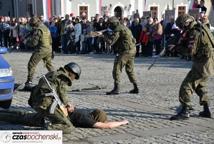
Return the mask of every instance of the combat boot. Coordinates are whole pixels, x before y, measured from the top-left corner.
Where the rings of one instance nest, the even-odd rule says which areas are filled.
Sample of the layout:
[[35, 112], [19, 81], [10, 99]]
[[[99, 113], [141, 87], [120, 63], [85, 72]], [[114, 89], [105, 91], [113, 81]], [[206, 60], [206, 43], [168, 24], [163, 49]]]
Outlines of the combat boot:
[[204, 110], [203, 111], [199, 113], [199, 116], [207, 118], [211, 118], [211, 112], [210, 112], [208, 104], [207, 103], [203, 105], [204, 107], [203, 108]]
[[111, 91], [107, 92], [106, 91], [106, 95], [118, 95], [119, 93], [119, 84], [116, 84], [115, 82], [114, 87]]
[[138, 87], [136, 83], [132, 84], [134, 85], [134, 89], [130, 90], [129, 93], [134, 94], [138, 94], [139, 92], [139, 91]]
[[33, 85], [32, 81], [26, 81], [25, 83], [25, 87], [33, 87]]
[[25, 86], [23, 90], [27, 91], [31, 91], [34, 86], [32, 82], [33, 81], [27, 81], [25, 84]]
[[170, 118], [170, 120], [185, 120], [189, 119], [190, 115], [189, 109], [185, 106], [183, 106], [180, 112], [177, 112], [179, 113], [175, 115]]

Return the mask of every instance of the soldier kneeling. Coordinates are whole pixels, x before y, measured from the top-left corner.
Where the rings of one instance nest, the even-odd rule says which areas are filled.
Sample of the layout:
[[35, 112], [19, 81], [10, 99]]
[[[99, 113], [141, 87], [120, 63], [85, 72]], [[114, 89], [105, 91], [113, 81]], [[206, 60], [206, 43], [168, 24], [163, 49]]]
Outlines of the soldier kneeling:
[[30, 98], [28, 101], [29, 105], [35, 110], [40, 117], [48, 119], [50, 123], [46, 125], [48, 129], [63, 130], [64, 133], [70, 133], [73, 128], [73, 124], [71, 123], [69, 118], [68, 115], [68, 110], [71, 105], [68, 100], [68, 96], [66, 95], [67, 87], [72, 85], [72, 81], [75, 79], [79, 79], [81, 73], [81, 69], [79, 65], [75, 63], [72, 62], [60, 68], [56, 71], [50, 72], [45, 75], [41, 78], [40, 79], [38, 85], [34, 87], [31, 93]]

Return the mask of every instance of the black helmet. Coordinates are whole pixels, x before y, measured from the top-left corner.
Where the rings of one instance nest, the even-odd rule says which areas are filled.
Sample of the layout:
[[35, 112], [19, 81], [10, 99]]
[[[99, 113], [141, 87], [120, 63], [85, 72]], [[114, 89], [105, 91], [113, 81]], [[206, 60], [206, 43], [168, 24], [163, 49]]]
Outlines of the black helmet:
[[80, 67], [77, 63], [71, 62], [64, 66], [64, 68], [68, 71], [74, 73], [76, 75], [75, 79], [79, 79], [81, 72], [81, 68]]
[[29, 22], [29, 25], [32, 27], [38, 27], [41, 21], [40, 20], [38, 17], [32, 17]]
[[187, 14], [182, 14], [184, 15], [180, 15], [176, 20], [176, 26], [177, 26], [181, 29], [182, 29], [188, 26], [191, 22], [195, 21], [194, 17], [191, 16]]

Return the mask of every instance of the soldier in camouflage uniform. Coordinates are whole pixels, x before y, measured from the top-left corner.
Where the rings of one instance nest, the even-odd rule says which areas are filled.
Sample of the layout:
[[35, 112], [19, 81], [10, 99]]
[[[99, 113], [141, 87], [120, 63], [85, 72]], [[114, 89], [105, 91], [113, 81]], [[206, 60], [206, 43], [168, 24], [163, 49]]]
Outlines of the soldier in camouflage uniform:
[[32, 29], [31, 35], [30, 36], [26, 38], [25, 43], [27, 46], [35, 48], [34, 49], [34, 51], [28, 63], [28, 74], [26, 84], [25, 82], [26, 87], [31, 87], [32, 85], [33, 76], [37, 65], [42, 59], [44, 63], [49, 72], [54, 70], [51, 60], [52, 60], [52, 49], [51, 44], [52, 46], [52, 40], [51, 35], [49, 30], [45, 25], [40, 22], [39, 18], [35, 17], [32, 17], [29, 22], [29, 24]]
[[109, 18], [109, 28], [114, 32], [110, 35], [108, 34], [104, 34], [104, 37], [108, 44], [112, 45], [116, 53], [117, 53], [116, 56], [114, 63], [113, 70], [112, 74], [113, 74], [114, 83], [114, 87], [112, 91], [106, 93], [107, 95], [118, 94], [119, 94], [119, 90], [120, 78], [121, 73], [124, 66], [127, 74], [130, 81], [134, 86], [134, 89], [131, 90], [130, 93], [137, 94], [139, 91], [137, 84], [136, 77], [134, 71], [134, 60], [136, 52], [135, 40], [132, 35], [131, 31], [125, 26], [121, 25], [119, 21], [116, 17], [113, 17]]
[[67, 87], [72, 85], [72, 81], [75, 79], [79, 79], [81, 72], [81, 70], [78, 64], [72, 62], [60, 68], [56, 71], [48, 72], [45, 76], [53, 89], [55, 89], [56, 92], [59, 98], [63, 104], [65, 106], [61, 107], [58, 105], [53, 109], [53, 113], [50, 112], [50, 108], [51, 109], [53, 105], [52, 105], [55, 98], [50, 94], [51, 90], [48, 86], [48, 85], [44, 78], [40, 78], [38, 85], [37, 85], [33, 88], [28, 102], [31, 107], [37, 111], [37, 115], [33, 116], [35, 117], [44, 118], [44, 117], [50, 121], [51, 122], [47, 125], [47, 129], [54, 129], [63, 130], [64, 133], [70, 133], [73, 128], [73, 126], [68, 116], [68, 109], [70, 109], [71, 105], [69, 102], [67, 95], [66, 96]]
[[175, 115], [170, 118], [172, 120], [179, 120], [188, 119], [190, 116], [190, 109], [191, 107], [190, 102], [190, 98], [193, 94], [194, 90], [200, 99], [200, 103], [203, 107], [203, 111], [199, 113], [199, 116], [210, 118], [211, 118], [211, 113], [209, 109], [208, 102], [208, 96], [206, 88], [207, 86], [208, 78], [209, 76], [214, 74], [214, 57], [213, 53], [214, 47], [214, 39], [210, 31], [207, 27], [196, 22], [193, 17], [187, 14], [183, 15], [178, 17], [176, 21], [176, 25], [181, 29], [183, 30], [182, 36], [178, 45], [180, 49], [177, 49], [181, 52], [186, 53], [188, 52], [192, 57], [193, 65], [192, 63], [192, 68], [183, 81], [180, 87], [179, 96], [179, 100], [181, 104], [182, 107], [180, 111]]

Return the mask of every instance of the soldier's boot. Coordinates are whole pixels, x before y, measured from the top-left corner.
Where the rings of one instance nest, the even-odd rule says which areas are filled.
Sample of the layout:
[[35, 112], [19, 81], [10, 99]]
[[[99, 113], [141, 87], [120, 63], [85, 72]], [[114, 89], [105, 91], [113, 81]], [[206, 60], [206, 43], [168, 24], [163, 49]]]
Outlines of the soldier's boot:
[[33, 87], [33, 85], [32, 81], [27, 80], [25, 83], [25, 87]]
[[34, 86], [32, 82], [33, 81], [27, 81], [25, 84], [24, 90], [27, 91], [31, 91]]
[[185, 106], [183, 106], [180, 112], [179, 112], [175, 115], [170, 118], [170, 120], [185, 120], [189, 119], [190, 115], [189, 109]]
[[119, 84], [116, 84], [115, 82], [114, 87], [111, 91], [107, 92], [106, 91], [106, 95], [118, 95], [120, 91], [119, 90]]
[[207, 118], [211, 118], [211, 112], [210, 112], [208, 104], [207, 103], [203, 105], [203, 111], [199, 113], [199, 116]]
[[130, 90], [129, 93], [134, 94], [138, 94], [139, 92], [139, 91], [138, 87], [136, 83], [132, 84], [134, 85], [134, 89]]

